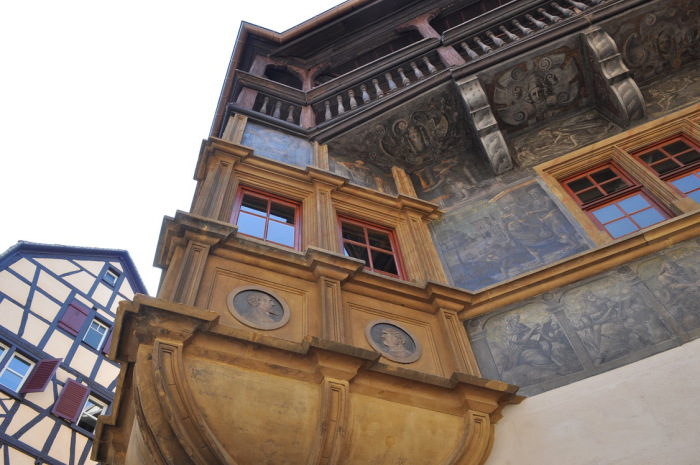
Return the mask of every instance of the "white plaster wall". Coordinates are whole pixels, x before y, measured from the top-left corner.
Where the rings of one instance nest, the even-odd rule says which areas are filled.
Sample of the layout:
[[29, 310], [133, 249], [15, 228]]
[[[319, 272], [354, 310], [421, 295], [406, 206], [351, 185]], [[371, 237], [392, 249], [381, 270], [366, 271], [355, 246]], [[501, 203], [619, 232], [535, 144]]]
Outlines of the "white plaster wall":
[[603, 374], [525, 399], [521, 404], [506, 407], [495, 429], [495, 444], [486, 465], [597, 465], [604, 464], [627, 465], [696, 465], [700, 462], [700, 346], [700, 339], [679, 347]]

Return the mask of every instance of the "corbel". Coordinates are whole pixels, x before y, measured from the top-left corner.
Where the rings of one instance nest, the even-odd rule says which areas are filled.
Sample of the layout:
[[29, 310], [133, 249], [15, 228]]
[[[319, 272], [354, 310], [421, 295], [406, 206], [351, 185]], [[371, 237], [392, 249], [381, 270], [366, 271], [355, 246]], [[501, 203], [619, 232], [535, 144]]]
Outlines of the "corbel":
[[485, 155], [493, 171], [497, 176], [513, 168], [512, 158], [504, 138], [499, 128], [485, 92], [477, 76], [470, 76], [456, 82], [468, 111], [468, 122], [477, 140], [477, 144], [481, 146], [481, 150]]

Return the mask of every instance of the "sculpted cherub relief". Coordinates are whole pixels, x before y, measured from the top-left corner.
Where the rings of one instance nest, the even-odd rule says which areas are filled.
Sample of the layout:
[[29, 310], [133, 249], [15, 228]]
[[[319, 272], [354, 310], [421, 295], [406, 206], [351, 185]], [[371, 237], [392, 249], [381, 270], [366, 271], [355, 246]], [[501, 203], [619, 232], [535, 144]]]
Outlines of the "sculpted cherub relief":
[[520, 64], [497, 78], [493, 96], [494, 105], [499, 116], [506, 124], [516, 127], [520, 127], [548, 118], [558, 109], [567, 107], [577, 100], [581, 92], [581, 79], [579, 67], [575, 59], [563, 53], [557, 53]]

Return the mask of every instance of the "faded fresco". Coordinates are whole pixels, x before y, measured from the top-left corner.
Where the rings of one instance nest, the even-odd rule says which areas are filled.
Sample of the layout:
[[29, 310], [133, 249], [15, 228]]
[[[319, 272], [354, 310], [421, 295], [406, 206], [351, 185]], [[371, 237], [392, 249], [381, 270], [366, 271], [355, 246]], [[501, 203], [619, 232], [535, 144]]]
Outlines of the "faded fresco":
[[612, 136], [620, 132], [620, 128], [601, 115], [597, 110], [591, 109], [557, 121], [538, 131], [532, 131], [513, 138], [511, 144], [513, 148], [512, 152], [518, 164], [523, 167], [533, 166]]
[[648, 117], [656, 118], [674, 111], [681, 107], [695, 103], [700, 102], [700, 69], [692, 69], [687, 72], [669, 77], [641, 89], [645, 99]]
[[683, 331], [692, 332], [700, 329], [700, 246], [695, 242], [672, 250], [662, 256], [643, 261], [639, 267], [638, 272], [642, 280], [664, 306]]
[[677, 0], [655, 4], [645, 8], [624, 20], [617, 19], [604, 23], [603, 28], [611, 35], [617, 44], [623, 60], [637, 83], [644, 84], [671, 73], [700, 58], [700, 27], [696, 0]]
[[304, 168], [308, 165], [313, 165], [313, 148], [312, 144], [302, 138], [283, 133], [278, 130], [269, 128], [249, 121], [246, 125], [243, 136], [241, 141], [241, 145], [253, 148], [256, 155], [268, 158], [292, 165]]
[[550, 389], [618, 367], [670, 348], [700, 336], [700, 239], [695, 239], [585, 280], [546, 293], [523, 302], [509, 306], [500, 311], [466, 321], [465, 325], [482, 375], [521, 386], [521, 393], [528, 395]]
[[489, 200], [478, 201], [449, 213], [431, 225], [434, 237], [444, 262], [455, 285], [468, 290], [476, 290], [511, 278], [544, 265], [589, 249], [588, 244], [538, 183], [532, 183], [511, 189]]
[[359, 186], [368, 188], [393, 195], [397, 194], [397, 189], [390, 169], [380, 167], [370, 162], [346, 156], [333, 153], [329, 153], [329, 163], [330, 171], [341, 176], [348, 178], [350, 182]]

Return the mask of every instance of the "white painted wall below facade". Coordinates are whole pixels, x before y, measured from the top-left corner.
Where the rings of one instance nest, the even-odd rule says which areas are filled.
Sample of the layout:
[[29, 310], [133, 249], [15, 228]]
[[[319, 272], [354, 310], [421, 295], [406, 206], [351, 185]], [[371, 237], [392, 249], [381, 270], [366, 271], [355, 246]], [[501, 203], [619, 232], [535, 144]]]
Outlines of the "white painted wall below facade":
[[605, 373], [525, 399], [521, 404], [505, 407], [502, 418], [496, 426], [495, 443], [486, 465], [695, 465], [700, 463], [700, 339]]

